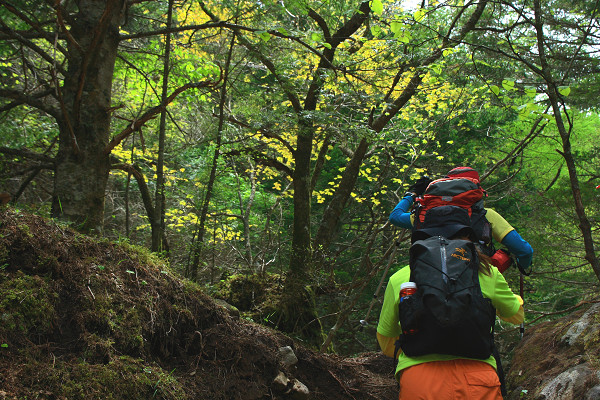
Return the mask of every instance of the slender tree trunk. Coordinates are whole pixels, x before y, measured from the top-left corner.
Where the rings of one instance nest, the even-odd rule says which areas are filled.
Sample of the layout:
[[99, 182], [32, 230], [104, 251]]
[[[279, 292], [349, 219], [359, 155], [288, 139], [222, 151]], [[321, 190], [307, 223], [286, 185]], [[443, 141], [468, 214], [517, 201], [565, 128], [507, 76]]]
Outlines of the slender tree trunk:
[[301, 125], [297, 140], [297, 145], [294, 158], [295, 166], [293, 180], [294, 195], [293, 199], [294, 209], [292, 243], [292, 251], [290, 259], [290, 273], [302, 281], [306, 282], [308, 271], [311, 264], [311, 238], [310, 227], [311, 205], [310, 174], [310, 161], [312, 153], [313, 139], [313, 131], [314, 127], [308, 122], [301, 122]]
[[165, 44], [161, 101], [164, 106], [160, 115], [158, 150], [156, 172], [157, 178], [156, 182], [154, 215], [151, 222], [152, 234], [152, 241], [151, 248], [153, 252], [160, 252], [164, 250], [163, 243], [163, 238], [165, 234], [165, 192], [164, 161], [166, 130], [166, 119], [167, 111], [166, 106], [168, 94], [168, 88], [170, 65], [171, 41], [171, 34], [168, 30], [172, 25], [173, 0], [169, 0], [168, 6], [166, 27], [168, 31], [165, 35]]
[[309, 283], [310, 272], [312, 271], [312, 257], [310, 224], [311, 210], [311, 195], [310, 162], [313, 144], [314, 128], [311, 122], [301, 118], [297, 144], [294, 154], [295, 169], [292, 182], [294, 191], [293, 201], [294, 209], [293, 218], [292, 245], [289, 263], [289, 268], [284, 285], [284, 292], [280, 304], [280, 314], [277, 326], [283, 331], [299, 333], [310, 341], [317, 343], [321, 340], [321, 326], [318, 320], [315, 305], [315, 298]]
[[52, 216], [75, 223], [77, 228], [85, 232], [101, 234], [103, 229], [104, 215], [104, 198], [110, 167], [109, 156], [103, 152], [109, 141], [111, 95], [113, 74], [119, 39], [119, 30], [125, 0], [109, 0], [102, 2], [91, 0], [82, 0], [78, 2], [79, 11], [72, 21], [70, 34], [74, 40], [69, 42], [68, 72], [63, 85], [58, 90], [63, 119], [59, 121], [59, 142], [54, 179], [54, 189], [52, 207]]
[[590, 264], [599, 281], [600, 279], [600, 262], [596, 254], [594, 242], [590, 222], [586, 214], [581, 194], [575, 160], [571, 150], [570, 134], [572, 126], [567, 130], [564, 121], [562, 111], [560, 105], [560, 99], [557, 86], [558, 84], [553, 78], [552, 69], [548, 62], [546, 57], [545, 38], [543, 29], [542, 10], [540, 0], [534, 0], [535, 27], [537, 34], [537, 44], [542, 72], [542, 76], [546, 82], [548, 95], [562, 143], [562, 150], [561, 154], [565, 160], [570, 179], [572, 193], [576, 212], [579, 222], [579, 228], [583, 236], [585, 251], [585, 258]]
[[200, 213], [200, 220], [198, 224], [198, 228], [192, 263], [190, 270], [190, 278], [196, 281], [203, 248], [204, 246], [204, 237], [206, 229], [206, 223], [218, 164], [218, 160], [220, 156], [220, 150], [225, 117], [224, 110], [227, 93], [227, 87], [230, 64], [235, 43], [235, 35], [233, 35], [230, 44], [224, 69], [224, 73], [220, 95], [219, 112], [219, 118], [216, 141], [211, 170], [208, 182], [206, 188], [205, 195]]
[[[244, 248], [245, 248], [244, 255], [249, 268], [253, 268], [254, 264], [254, 258], [252, 248], [252, 243], [250, 233], [250, 214], [254, 201], [256, 193], [256, 183], [255, 168], [250, 158], [248, 156], [249, 170], [248, 175], [250, 183], [250, 193], [248, 197], [246, 205], [244, 207], [244, 200], [242, 194], [241, 179], [239, 174], [236, 171], [236, 177], [238, 189], [238, 199], [240, 216], [243, 226]], [[261, 272], [257, 268], [257, 272]]]
[[[331, 33], [324, 19], [310, 8], [309, 16], [314, 19], [323, 31], [323, 35], [329, 46], [323, 52], [323, 56], [313, 76], [304, 101], [304, 107], [295, 106], [299, 122], [296, 148], [294, 152], [294, 169], [292, 179], [294, 191], [293, 202], [294, 206], [292, 240], [289, 268], [284, 285], [284, 292], [280, 304], [281, 312], [277, 327], [288, 332], [299, 332], [310, 341], [321, 342], [322, 328], [316, 312], [315, 297], [310, 284], [310, 277], [313, 270], [313, 250], [311, 244], [311, 207], [312, 185], [310, 168], [315, 128], [309, 114], [316, 110], [325, 81], [325, 72], [332, 64], [338, 46], [358, 30], [365, 22], [370, 12], [369, 1], [362, 1], [358, 11], [335, 32]], [[289, 94], [292, 99], [297, 100], [296, 96]]]

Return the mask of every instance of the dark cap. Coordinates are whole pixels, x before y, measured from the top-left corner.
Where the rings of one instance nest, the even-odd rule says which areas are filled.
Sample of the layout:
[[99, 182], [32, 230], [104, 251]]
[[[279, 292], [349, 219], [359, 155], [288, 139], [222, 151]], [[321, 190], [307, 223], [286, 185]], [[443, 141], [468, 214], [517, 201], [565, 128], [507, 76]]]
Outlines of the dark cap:
[[413, 241], [424, 239], [434, 236], [442, 236], [447, 238], [451, 238], [457, 235], [460, 231], [464, 230], [464, 236], [474, 237], [474, 232], [471, 226], [471, 218], [466, 210], [457, 206], [439, 206], [431, 209], [426, 212], [422, 228], [413, 233]]

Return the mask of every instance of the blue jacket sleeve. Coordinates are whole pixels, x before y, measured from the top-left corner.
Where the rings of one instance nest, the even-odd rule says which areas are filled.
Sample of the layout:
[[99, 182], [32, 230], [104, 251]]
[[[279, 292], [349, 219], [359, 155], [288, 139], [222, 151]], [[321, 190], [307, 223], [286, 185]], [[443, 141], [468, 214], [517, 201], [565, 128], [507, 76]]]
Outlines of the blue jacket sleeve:
[[526, 269], [531, 265], [532, 259], [533, 250], [530, 244], [521, 237], [516, 230], [511, 230], [502, 240], [502, 244], [506, 246], [511, 253], [517, 257], [517, 261], [519, 265]]
[[399, 227], [408, 229], [412, 229], [413, 226], [410, 217], [411, 215], [409, 211], [412, 205], [414, 200], [411, 195], [408, 195], [403, 198], [400, 201], [396, 206], [391, 213], [389, 217], [389, 221], [393, 224]]

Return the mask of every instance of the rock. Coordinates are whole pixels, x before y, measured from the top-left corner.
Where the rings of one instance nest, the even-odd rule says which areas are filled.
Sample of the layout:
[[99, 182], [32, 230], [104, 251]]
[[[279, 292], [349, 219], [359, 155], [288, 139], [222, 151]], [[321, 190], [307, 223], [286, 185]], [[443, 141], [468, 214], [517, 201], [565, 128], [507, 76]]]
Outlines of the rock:
[[577, 399], [576, 393], [578, 389], [585, 386], [589, 379], [594, 379], [594, 373], [587, 365], [578, 365], [560, 374], [546, 384], [540, 392], [540, 398], [546, 400]]
[[297, 400], [305, 400], [309, 398], [310, 394], [308, 387], [301, 382], [296, 379], [294, 379], [293, 384], [290, 395], [292, 399]]
[[566, 333], [561, 339], [561, 342], [572, 346], [576, 343], [581, 334], [588, 330], [590, 326], [594, 323], [594, 316], [598, 314], [600, 309], [600, 304], [596, 304], [596, 305], [592, 307], [581, 317], [574, 323], [571, 326]]
[[600, 399], [600, 385], [598, 385], [594, 387], [587, 392], [584, 399], [582, 400], [596, 400]]
[[297, 364], [298, 360], [293, 350], [290, 346], [287, 346], [279, 348], [279, 355], [281, 364], [285, 367], [288, 368]]
[[283, 392], [287, 390], [289, 382], [289, 380], [285, 374], [283, 372], [279, 371], [278, 375], [276, 377], [273, 382], [273, 389], [278, 392]]
[[297, 400], [307, 400], [310, 396], [310, 392], [307, 386], [298, 380], [294, 378], [291, 382], [283, 372], [279, 371], [272, 384], [272, 388], [275, 392], [284, 393], [288, 395], [290, 399]]

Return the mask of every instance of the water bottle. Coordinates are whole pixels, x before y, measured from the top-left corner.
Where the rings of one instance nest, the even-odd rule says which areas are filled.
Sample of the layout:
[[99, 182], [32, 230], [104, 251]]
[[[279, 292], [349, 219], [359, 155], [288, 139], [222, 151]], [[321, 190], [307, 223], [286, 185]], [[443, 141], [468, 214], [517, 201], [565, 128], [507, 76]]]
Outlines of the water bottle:
[[410, 296], [416, 293], [417, 289], [417, 286], [415, 282], [406, 282], [401, 284], [400, 291], [400, 302], [402, 302], [403, 301], [405, 297]]
[[[406, 282], [401, 284], [400, 293], [400, 303], [411, 296], [411, 295], [415, 294], [417, 290], [417, 286], [415, 282]], [[417, 329], [403, 329], [403, 334], [408, 335], [415, 334], [417, 331]]]

